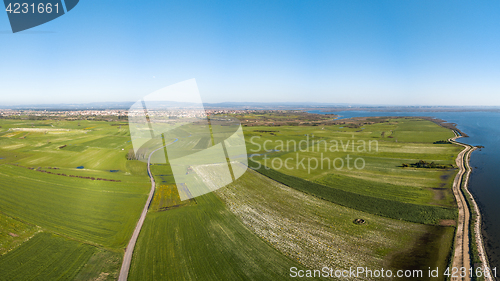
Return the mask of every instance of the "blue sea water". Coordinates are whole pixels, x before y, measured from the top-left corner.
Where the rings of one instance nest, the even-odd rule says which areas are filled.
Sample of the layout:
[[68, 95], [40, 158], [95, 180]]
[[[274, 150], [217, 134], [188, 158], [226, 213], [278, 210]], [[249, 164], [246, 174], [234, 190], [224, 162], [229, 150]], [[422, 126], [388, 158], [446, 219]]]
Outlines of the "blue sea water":
[[468, 112], [386, 112], [364, 111], [352, 111], [322, 112], [318, 110], [308, 112], [322, 114], [331, 113], [341, 115], [340, 119], [356, 117], [395, 116], [427, 116], [439, 118], [457, 124], [457, 128], [469, 136], [466, 138], [460, 138], [458, 141], [476, 146], [479, 145], [484, 146], [484, 148], [474, 151], [471, 158], [471, 166], [473, 169], [469, 184], [469, 188], [476, 200], [483, 216], [483, 236], [485, 240], [486, 251], [490, 262], [490, 266], [500, 268], [500, 233], [500, 112], [482, 112], [478, 111]]

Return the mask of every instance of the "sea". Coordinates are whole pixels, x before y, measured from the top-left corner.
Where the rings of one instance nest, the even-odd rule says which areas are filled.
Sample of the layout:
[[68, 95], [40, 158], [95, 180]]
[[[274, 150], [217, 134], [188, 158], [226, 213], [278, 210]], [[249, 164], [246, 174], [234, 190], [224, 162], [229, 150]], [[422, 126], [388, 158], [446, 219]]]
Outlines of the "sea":
[[469, 189], [475, 198], [482, 215], [482, 232], [484, 239], [486, 251], [491, 267], [500, 269], [500, 112], [485, 111], [447, 112], [430, 112], [354, 111], [344, 111], [326, 112], [318, 110], [314, 110], [309, 113], [326, 114], [335, 114], [340, 115], [339, 119], [345, 119], [355, 117], [400, 116], [422, 116], [433, 117], [457, 124], [457, 128], [469, 136], [467, 137], [458, 139], [457, 141], [476, 146], [484, 146], [484, 148], [476, 150], [472, 153], [471, 160], [472, 173], [469, 183]]

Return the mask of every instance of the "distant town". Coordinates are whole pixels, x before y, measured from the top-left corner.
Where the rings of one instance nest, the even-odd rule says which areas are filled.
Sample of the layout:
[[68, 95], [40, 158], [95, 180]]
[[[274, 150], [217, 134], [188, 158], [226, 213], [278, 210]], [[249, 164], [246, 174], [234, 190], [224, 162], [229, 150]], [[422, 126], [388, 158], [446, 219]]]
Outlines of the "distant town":
[[[71, 117], [75, 118], [82, 117], [111, 117], [109, 116], [120, 117], [117, 119], [125, 119], [129, 114], [129, 110], [66, 110], [62, 111], [54, 110], [56, 111], [46, 110], [22, 110], [0, 109], [0, 117], [23, 117], [21, 116], [30, 117]], [[185, 118], [202, 117], [208, 115], [231, 114], [245, 114], [257, 112], [257, 110], [240, 110], [224, 109], [220, 110], [180, 109], [176, 109], [172, 110], [162, 110], [148, 111], [149, 115], [178, 118]], [[132, 112], [132, 115], [139, 114], [139, 112]]]

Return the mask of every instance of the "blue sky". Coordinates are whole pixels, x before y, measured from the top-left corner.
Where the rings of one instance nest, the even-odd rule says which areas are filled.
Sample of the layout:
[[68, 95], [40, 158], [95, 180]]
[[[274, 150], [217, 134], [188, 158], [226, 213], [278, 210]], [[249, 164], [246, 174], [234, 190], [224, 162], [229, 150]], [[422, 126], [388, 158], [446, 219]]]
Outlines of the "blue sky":
[[12, 34], [6, 12], [0, 13], [0, 103], [4, 105], [35, 103], [70, 103], [112, 101], [134, 101], [160, 88], [195, 77], [204, 102], [283, 102], [309, 102], [405, 105], [500, 105], [500, 1], [494, 1], [289, 1], [88, 1], [82, 0], [72, 11], [53, 21], [23, 32]]

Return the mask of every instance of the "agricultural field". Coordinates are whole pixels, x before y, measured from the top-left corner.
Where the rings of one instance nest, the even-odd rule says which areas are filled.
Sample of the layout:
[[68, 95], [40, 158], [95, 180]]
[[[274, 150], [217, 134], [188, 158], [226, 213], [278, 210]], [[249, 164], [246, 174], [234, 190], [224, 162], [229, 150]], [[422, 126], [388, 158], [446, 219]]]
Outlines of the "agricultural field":
[[[322, 265], [332, 268], [346, 269], [353, 267], [385, 268], [395, 270], [403, 268], [424, 269], [437, 266], [442, 267], [446, 265], [450, 244], [454, 231], [453, 227], [430, 226], [389, 219], [344, 207], [301, 192], [276, 182], [250, 169], [246, 174], [232, 184], [220, 189], [216, 193], [243, 222], [247, 227], [287, 256], [310, 268]], [[432, 236], [432, 251], [425, 251], [430, 245], [422, 239]], [[358, 219], [363, 219], [363, 224], [353, 223]], [[404, 262], [400, 261], [405, 256]]]
[[95, 252], [96, 248], [92, 246], [76, 242], [62, 237], [47, 233], [39, 233], [21, 246], [15, 249], [7, 254], [0, 257], [0, 280], [10, 281], [15, 280], [72, 280], [76, 275], [78, 271], [92, 256]]
[[[268, 242], [258, 237], [241, 222], [213, 192], [194, 199], [196, 203], [159, 212], [154, 209], [150, 209], [135, 249], [129, 276], [129, 280], [280, 280], [287, 279], [289, 275], [289, 268], [293, 266], [302, 269], [306, 268], [298, 262], [282, 254]], [[156, 168], [157, 172], [164, 174], [169, 173]]]
[[25, 241], [29, 239], [33, 236], [41, 229], [37, 226], [25, 223], [19, 220], [5, 215], [0, 212], [0, 255], [2, 255], [21, 244]]
[[130, 187], [131, 182], [113, 182], [67, 177], [51, 174], [12, 165], [0, 165], [0, 174], [2, 178], [0, 185], [0, 207], [5, 214], [12, 216], [61, 234], [87, 242], [114, 248], [124, 247], [128, 241], [130, 234], [135, 226], [141, 210], [146, 199], [145, 190]]
[[98, 248], [94, 253], [87, 261], [83, 267], [78, 271], [78, 273], [73, 280], [75, 281], [98, 280], [118, 280], [118, 274], [121, 264], [123, 253], [119, 251], [117, 252]]
[[23, 263], [37, 271], [33, 278], [37, 280], [88, 280], [92, 279], [115, 280], [120, 267], [124, 248], [128, 241], [146, 200], [150, 185], [145, 163], [134, 160], [127, 160], [127, 153], [132, 147], [126, 123], [79, 120], [75, 121], [55, 120], [23, 120], [1, 119], [0, 124], [0, 192], [0, 272], [5, 272], [6, 268], [11, 268], [12, 274], [5, 280], [28, 280], [33, 271], [19, 266], [25, 273], [15, 271], [16, 265]]
[[328, 114], [323, 115], [310, 113], [299, 110], [263, 110], [251, 113], [241, 113], [233, 115], [245, 126], [281, 126], [312, 125], [330, 125], [334, 122], [332, 117], [336, 115]]
[[256, 170], [262, 174], [281, 183], [300, 191], [343, 206], [378, 215], [399, 220], [403, 220], [411, 222], [429, 224], [438, 224], [444, 221], [452, 220], [456, 219], [456, 210], [449, 208], [404, 203], [399, 201], [385, 199], [346, 191], [311, 182], [270, 169], [261, 168]]
[[[127, 126], [113, 126], [107, 122], [79, 121], [36, 121], [2, 120], [2, 132], [0, 136], [0, 211], [8, 215], [59, 233], [91, 243], [112, 247], [123, 247], [126, 243], [146, 199], [149, 186], [145, 163], [126, 160], [126, 154], [131, 147]], [[27, 129], [30, 133], [22, 139], [11, 134], [20, 133]]]
[[[293, 113], [291, 119], [267, 112], [249, 119], [244, 129], [252, 169], [229, 185], [212, 193], [183, 201], [179, 193], [188, 190], [185, 183], [175, 183], [169, 163], [152, 165], [151, 170], [156, 183], [156, 191], [133, 254], [129, 280], [280, 280], [289, 278], [289, 268], [314, 269], [319, 264], [339, 268], [361, 265], [376, 268], [423, 268], [447, 265], [455, 227], [442, 224], [456, 219], [456, 207], [449, 187], [457, 169], [451, 166], [460, 148], [450, 144], [433, 143], [453, 136], [452, 131], [425, 120], [410, 118], [380, 119], [360, 125], [334, 124], [329, 116], [318, 118], [309, 114]], [[129, 152], [132, 146], [126, 123], [116, 121], [18, 120], [0, 119], [0, 272], [10, 267], [8, 280], [28, 280], [34, 269], [36, 280], [116, 280], [124, 250], [144, 206], [150, 186], [146, 165]], [[363, 158], [365, 166], [339, 169], [327, 166], [311, 169], [309, 158]], [[174, 146], [205, 149], [212, 140], [185, 134], [186, 141], [175, 142]], [[191, 171], [206, 181], [217, 183], [217, 174], [198, 166]], [[303, 159], [307, 166], [293, 169], [277, 168], [272, 165], [294, 157], [290, 164]], [[420, 160], [449, 166], [445, 169], [407, 167], [402, 164], [413, 164]], [[274, 120], [285, 125], [273, 126]], [[292, 119], [294, 126], [285, 126]]]
[[397, 118], [393, 119], [381, 119], [380, 123], [366, 124], [358, 127], [342, 125], [307, 127], [303, 126], [287, 127], [245, 127], [248, 153], [252, 156], [249, 163], [255, 167], [266, 166], [282, 173], [349, 192], [402, 202], [423, 205], [456, 208], [450, 186], [457, 171], [457, 168], [438, 169], [404, 168], [403, 163], [413, 163], [423, 160], [443, 165], [454, 165], [454, 160], [461, 148], [451, 144], [434, 144], [435, 141], [444, 140], [454, 136], [451, 130], [441, 127], [430, 121], [411, 118]]

